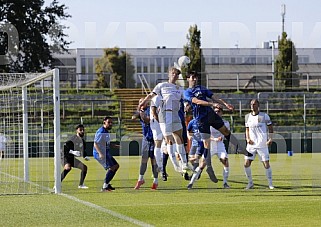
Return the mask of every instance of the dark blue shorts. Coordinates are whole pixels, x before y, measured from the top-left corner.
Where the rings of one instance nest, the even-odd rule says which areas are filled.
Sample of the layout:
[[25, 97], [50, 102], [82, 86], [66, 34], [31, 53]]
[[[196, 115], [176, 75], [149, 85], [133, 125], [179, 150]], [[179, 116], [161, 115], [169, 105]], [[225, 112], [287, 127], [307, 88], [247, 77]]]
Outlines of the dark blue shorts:
[[206, 139], [210, 138], [210, 126], [211, 126], [217, 130], [223, 126], [224, 126], [224, 123], [221, 117], [214, 112], [215, 111], [211, 109], [211, 111], [208, 111], [207, 115], [198, 121], [197, 125], [202, 137], [202, 139]]
[[100, 160], [99, 157], [98, 153], [94, 152], [93, 154], [95, 159], [102, 165], [105, 170], [107, 170], [113, 166], [119, 163], [117, 163], [117, 162], [108, 151], [107, 153], [106, 151], [105, 158], [104, 160]]

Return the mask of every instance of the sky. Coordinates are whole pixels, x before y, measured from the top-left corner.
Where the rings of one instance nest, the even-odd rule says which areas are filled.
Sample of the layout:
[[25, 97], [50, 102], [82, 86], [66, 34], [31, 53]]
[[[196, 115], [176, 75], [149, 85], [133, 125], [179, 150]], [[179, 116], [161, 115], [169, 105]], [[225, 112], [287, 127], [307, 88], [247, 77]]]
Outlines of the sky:
[[[285, 4], [284, 29], [297, 48], [321, 48], [321, 0], [309, 0], [305, 1], [299, 0], [271, 0], [267, 1], [257, 0], [193, 0], [163, 0], [159, 1], [147, 0], [58, 0], [59, 4], [64, 4], [68, 7], [67, 11], [72, 17], [60, 23], [70, 27], [64, 31], [69, 36], [67, 40], [73, 42], [68, 48], [106, 48], [110, 47], [131, 48], [154, 48], [158, 46], [165, 46], [169, 48], [182, 48], [187, 42], [186, 38], [189, 27], [196, 24], [201, 32], [201, 47], [206, 48], [249, 48], [262, 47], [263, 42], [277, 40], [282, 31], [281, 5]], [[46, 6], [53, 0], [45, 0]]]

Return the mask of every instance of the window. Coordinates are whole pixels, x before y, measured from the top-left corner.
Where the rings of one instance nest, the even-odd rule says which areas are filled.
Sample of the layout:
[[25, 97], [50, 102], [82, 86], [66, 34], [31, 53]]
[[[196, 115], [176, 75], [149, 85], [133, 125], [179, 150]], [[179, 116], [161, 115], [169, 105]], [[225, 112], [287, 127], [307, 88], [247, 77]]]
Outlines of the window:
[[94, 71], [94, 69], [93, 58], [89, 58], [87, 59], [88, 61], [88, 73], [92, 74]]
[[86, 73], [86, 59], [85, 58], [81, 58], [81, 73], [84, 74]]
[[170, 64], [169, 61], [171, 60], [168, 58], [164, 58], [163, 72], [165, 73], [168, 72]]
[[137, 58], [137, 65], [136, 72], [138, 73], [142, 73], [142, 64], [143, 66], [142, 59], [141, 58]]
[[150, 61], [150, 73], [155, 73], [155, 64], [156, 60], [153, 58], [151, 58]]
[[162, 59], [160, 58], [156, 58], [156, 61], [157, 73], [161, 73], [162, 71]]
[[143, 58], [143, 73], [148, 73], [148, 71], [149, 59], [147, 58]]

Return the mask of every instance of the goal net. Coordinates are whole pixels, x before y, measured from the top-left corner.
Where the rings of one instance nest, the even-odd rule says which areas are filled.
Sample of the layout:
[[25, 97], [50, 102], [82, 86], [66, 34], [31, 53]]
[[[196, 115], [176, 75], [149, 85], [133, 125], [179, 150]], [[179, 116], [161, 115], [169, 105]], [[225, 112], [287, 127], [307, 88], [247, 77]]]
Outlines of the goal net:
[[57, 69], [41, 74], [28, 74], [4, 73], [0, 74], [0, 148], [1, 152], [0, 163], [0, 194], [24, 194], [47, 193], [52, 190], [54, 184], [59, 192], [60, 190], [60, 113], [59, 74]]

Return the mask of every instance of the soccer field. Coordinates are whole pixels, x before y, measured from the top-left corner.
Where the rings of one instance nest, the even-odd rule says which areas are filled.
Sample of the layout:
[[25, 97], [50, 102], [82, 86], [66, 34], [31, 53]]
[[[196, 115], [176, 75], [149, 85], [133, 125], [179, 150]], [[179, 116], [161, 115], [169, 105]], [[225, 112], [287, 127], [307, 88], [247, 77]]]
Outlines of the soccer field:
[[[274, 190], [268, 190], [264, 167], [257, 159], [252, 163], [252, 170], [255, 187], [253, 190], [244, 191], [247, 181], [243, 169], [243, 155], [229, 155], [230, 165], [229, 189], [222, 189], [222, 166], [217, 159], [213, 158], [215, 170], [220, 181], [216, 184], [211, 182], [205, 172], [191, 190], [187, 190], [187, 183], [179, 174], [174, 172], [172, 165], [168, 163], [169, 178], [167, 182], [159, 181], [159, 188], [155, 191], [150, 190], [152, 182], [150, 165], [144, 178], [146, 182], [138, 191], [133, 190], [139, 171], [140, 157], [114, 157], [120, 162], [120, 168], [112, 183], [116, 190], [112, 192], [100, 192], [105, 172], [94, 159], [84, 163], [88, 164], [88, 174], [85, 182], [89, 189], [83, 190], [77, 188], [79, 180], [80, 171], [74, 168], [62, 183], [62, 194], [57, 195], [50, 192], [53, 185], [53, 159], [47, 160], [49, 172], [48, 187], [47, 192], [39, 194], [21, 195], [4, 195], [0, 197], [1, 205], [1, 213], [0, 226], [126, 226], [247, 226], [320, 226], [321, 220], [320, 212], [321, 204], [321, 154], [294, 154], [291, 158], [285, 154], [271, 154], [271, 165], [273, 173]], [[32, 165], [37, 165], [36, 159], [30, 159], [30, 171], [38, 171]]]

